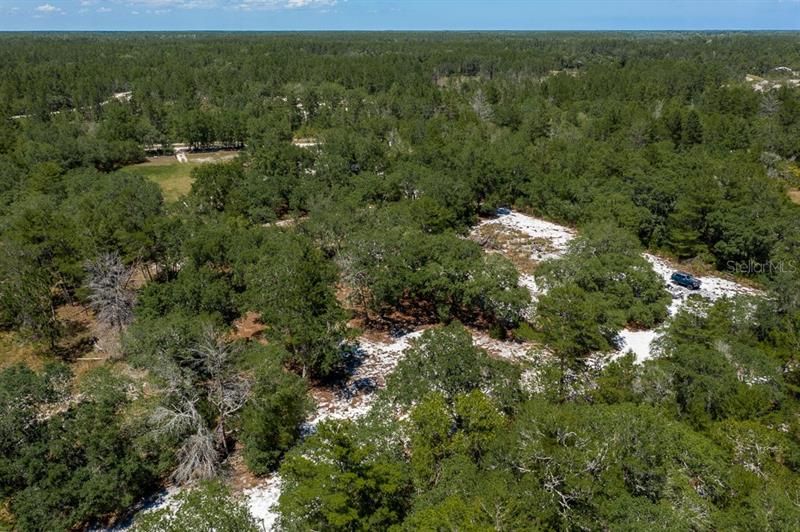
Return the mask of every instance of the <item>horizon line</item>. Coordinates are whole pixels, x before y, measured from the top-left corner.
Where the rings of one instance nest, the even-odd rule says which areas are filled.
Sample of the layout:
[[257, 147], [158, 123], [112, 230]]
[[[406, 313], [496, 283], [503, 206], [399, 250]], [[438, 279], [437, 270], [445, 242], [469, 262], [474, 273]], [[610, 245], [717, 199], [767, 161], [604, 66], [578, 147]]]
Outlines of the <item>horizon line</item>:
[[677, 28], [661, 28], [657, 29], [649, 28], [565, 29], [503, 29], [483, 28], [461, 29], [168, 29], [9, 29], [0, 29], [0, 34], [9, 33], [165, 33], [313, 33], [538, 33], [598, 33], [609, 32], [630, 33], [657, 32], [680, 33], [723, 33], [727, 32], [748, 33], [800, 33], [800, 29], [762, 28], [699, 28], [695, 29]]

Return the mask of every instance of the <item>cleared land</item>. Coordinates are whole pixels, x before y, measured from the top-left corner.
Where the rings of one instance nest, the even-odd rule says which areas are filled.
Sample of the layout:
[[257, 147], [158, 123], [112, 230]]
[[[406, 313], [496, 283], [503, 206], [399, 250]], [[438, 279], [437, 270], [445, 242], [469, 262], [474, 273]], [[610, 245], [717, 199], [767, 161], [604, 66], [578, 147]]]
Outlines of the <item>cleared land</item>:
[[[194, 167], [198, 166], [202, 163], [180, 163], [173, 157], [156, 157], [147, 162], [122, 168], [121, 172], [141, 175], [157, 183], [161, 188], [166, 201], [173, 202], [190, 191], [192, 182], [191, 171]], [[168, 159], [167, 163], [161, 159]]]
[[166, 202], [174, 202], [190, 191], [192, 182], [191, 170], [203, 164], [231, 160], [237, 156], [239, 152], [231, 151], [220, 151], [209, 153], [186, 153], [188, 162], [179, 162], [175, 156], [158, 156], [149, 158], [146, 162], [125, 167], [119, 171], [141, 175], [153, 181], [161, 187]]
[[792, 189], [788, 191], [789, 196], [791, 200], [792, 201], [797, 204], [800, 204], [800, 189]]

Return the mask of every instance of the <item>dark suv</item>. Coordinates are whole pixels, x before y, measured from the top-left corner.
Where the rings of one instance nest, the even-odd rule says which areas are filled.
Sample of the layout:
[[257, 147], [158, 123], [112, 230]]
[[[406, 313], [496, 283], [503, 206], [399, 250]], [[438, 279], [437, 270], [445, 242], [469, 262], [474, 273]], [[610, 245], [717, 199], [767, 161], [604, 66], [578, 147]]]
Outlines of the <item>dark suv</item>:
[[671, 277], [672, 282], [676, 284], [690, 289], [695, 290], [699, 289], [701, 285], [701, 281], [690, 274], [682, 271], [677, 271], [672, 274]]

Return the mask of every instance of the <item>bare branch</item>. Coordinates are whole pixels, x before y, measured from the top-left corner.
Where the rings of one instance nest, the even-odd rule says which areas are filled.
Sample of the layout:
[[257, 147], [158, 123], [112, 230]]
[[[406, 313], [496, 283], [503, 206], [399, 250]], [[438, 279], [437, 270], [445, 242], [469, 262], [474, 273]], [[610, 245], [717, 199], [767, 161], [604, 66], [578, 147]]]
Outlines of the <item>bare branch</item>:
[[133, 317], [133, 308], [135, 301], [135, 293], [128, 286], [133, 273], [133, 269], [124, 265], [119, 255], [115, 252], [101, 255], [86, 264], [87, 276], [86, 285], [90, 292], [89, 301], [91, 307], [95, 312], [98, 320], [102, 323], [120, 329], [129, 323]]
[[[237, 346], [227, 341], [224, 335], [207, 325], [196, 345], [191, 350], [193, 362], [191, 372], [165, 359], [157, 370], [164, 382], [165, 404], [155, 409], [150, 419], [156, 433], [185, 437], [178, 453], [178, 465], [172, 476], [177, 483], [207, 478], [214, 475], [221, 460], [228, 452], [226, 426], [228, 418], [244, 406], [250, 395], [252, 384], [249, 378], [236, 371], [234, 362], [239, 353]], [[196, 406], [202, 397], [214, 407], [215, 419], [205, 419]]]
[[216, 474], [219, 461], [219, 454], [215, 445], [213, 436], [204, 425], [200, 425], [195, 433], [189, 436], [178, 451], [178, 465], [172, 476], [175, 483], [182, 484], [194, 480], [202, 480], [211, 478]]

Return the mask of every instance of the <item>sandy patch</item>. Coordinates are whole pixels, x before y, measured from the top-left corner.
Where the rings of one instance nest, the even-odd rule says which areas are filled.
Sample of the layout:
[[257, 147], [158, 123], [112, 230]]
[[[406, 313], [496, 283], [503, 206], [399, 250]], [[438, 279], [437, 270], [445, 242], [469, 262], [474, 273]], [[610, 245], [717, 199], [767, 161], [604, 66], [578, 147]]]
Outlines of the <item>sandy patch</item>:
[[[544, 260], [560, 257], [566, 252], [570, 241], [578, 235], [573, 229], [520, 213], [511, 211], [496, 218], [483, 221], [472, 230], [471, 237], [483, 245], [487, 251], [501, 253], [517, 265], [522, 255], [533, 266]], [[669, 317], [674, 316], [686, 303], [690, 295], [694, 294], [714, 302], [723, 297], [732, 297], [740, 295], [758, 295], [762, 292], [731, 280], [712, 275], [698, 276], [702, 283], [701, 290], [693, 291], [672, 284], [670, 277], [673, 272], [682, 268], [668, 260], [649, 253], [643, 253], [644, 257], [663, 280], [673, 299], [669, 307]], [[622, 330], [619, 336], [620, 349], [612, 354], [612, 358], [633, 350], [638, 363], [651, 358], [653, 341], [663, 334], [663, 325], [659, 328], [648, 330]], [[521, 268], [520, 285], [529, 289], [534, 303], [544, 290], [537, 284], [533, 268]], [[506, 351], [504, 358], [520, 359], [513, 348], [502, 344], [491, 347]], [[484, 340], [476, 339], [476, 344]]]
[[507, 214], [501, 214], [496, 218], [482, 221], [473, 229], [472, 236], [478, 240], [488, 239], [488, 246], [494, 246], [493, 250], [500, 252], [512, 259], [518, 255], [527, 255], [527, 259], [535, 264], [548, 259], [559, 257], [565, 252], [570, 241], [576, 236], [576, 232], [570, 228], [517, 212], [511, 211]]
[[380, 339], [361, 337], [353, 351], [352, 373], [342, 384], [333, 389], [326, 388], [313, 391], [318, 404], [318, 409], [306, 423], [304, 427], [306, 431], [313, 431], [317, 424], [326, 419], [356, 419], [366, 414], [374, 401], [376, 391], [385, 387], [387, 376], [393, 372], [412, 340], [422, 335], [423, 329], [412, 332], [398, 334], [394, 336], [386, 335]]
[[472, 335], [473, 343], [477, 346], [487, 351], [490, 356], [516, 363], [530, 362], [536, 358], [537, 345], [531, 342], [522, 342], [493, 339], [484, 331], [472, 328], [470, 330]]
[[[686, 304], [690, 295], [694, 294], [710, 301], [715, 301], [725, 297], [733, 297], [743, 295], [758, 296], [761, 292], [730, 280], [715, 276], [698, 276], [701, 282], [701, 288], [697, 290], [691, 290], [672, 284], [670, 277], [673, 272], [681, 268], [663, 258], [645, 252], [644, 257], [650, 263], [654, 270], [663, 280], [672, 297], [672, 301], [668, 309], [669, 317], [675, 316]], [[635, 354], [637, 363], [653, 357], [653, 342], [663, 335], [663, 331], [670, 318], [658, 328], [649, 330], [635, 331], [624, 329], [620, 334], [619, 339], [621, 347], [614, 355], [615, 357], [631, 351]]]
[[252, 516], [265, 531], [269, 531], [273, 529], [277, 521], [279, 514], [276, 507], [281, 493], [282, 481], [279, 475], [274, 474], [259, 485], [253, 488], [248, 489], [243, 492], [246, 502]]

